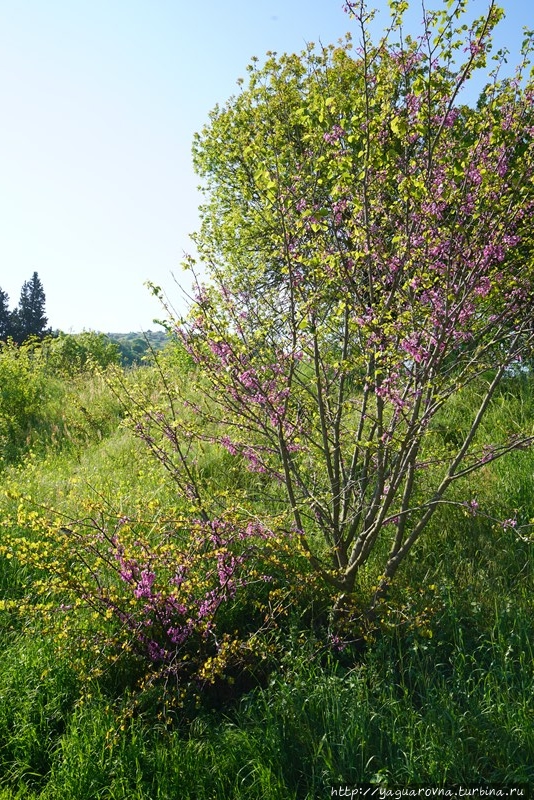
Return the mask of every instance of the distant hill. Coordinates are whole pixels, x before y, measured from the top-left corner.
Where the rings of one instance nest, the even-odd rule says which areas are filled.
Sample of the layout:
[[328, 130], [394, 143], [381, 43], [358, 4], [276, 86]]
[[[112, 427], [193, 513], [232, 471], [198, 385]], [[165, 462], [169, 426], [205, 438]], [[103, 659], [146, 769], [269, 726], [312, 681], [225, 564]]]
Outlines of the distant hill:
[[151, 351], [157, 351], [162, 349], [168, 340], [168, 335], [166, 331], [150, 331], [122, 333], [105, 333], [110, 340], [118, 345], [121, 355], [121, 361], [124, 366], [131, 366], [141, 363], [149, 356]]

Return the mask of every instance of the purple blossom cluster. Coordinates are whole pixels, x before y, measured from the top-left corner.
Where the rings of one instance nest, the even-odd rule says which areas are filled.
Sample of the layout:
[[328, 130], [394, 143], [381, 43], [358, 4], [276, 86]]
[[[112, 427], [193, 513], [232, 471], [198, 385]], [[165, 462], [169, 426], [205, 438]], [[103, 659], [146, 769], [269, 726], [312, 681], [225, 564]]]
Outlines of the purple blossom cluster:
[[323, 135], [324, 141], [329, 144], [333, 144], [337, 142], [343, 138], [346, 134], [346, 132], [339, 124], [335, 124], [331, 130]]
[[185, 666], [177, 656], [187, 646], [198, 647], [200, 642], [213, 638], [218, 610], [222, 604], [234, 600], [239, 590], [247, 586], [250, 580], [268, 582], [273, 578], [266, 574], [256, 575], [251, 567], [261, 542], [266, 542], [275, 535], [261, 522], [254, 519], [239, 525], [224, 519], [214, 518], [210, 521], [192, 520], [190, 547], [182, 563], [176, 565], [167, 557], [158, 557], [139, 542], [133, 544], [139, 553], [126, 555], [126, 548], [117, 535], [104, 537], [108, 542], [108, 552], [117, 565], [116, 571], [121, 580], [128, 586], [134, 599], [142, 602], [134, 609], [125, 610], [116, 602], [111, 602], [105, 592], [101, 594], [100, 602], [113, 613], [133, 636], [139, 648], [154, 662], [162, 662], [170, 669], [179, 670]]

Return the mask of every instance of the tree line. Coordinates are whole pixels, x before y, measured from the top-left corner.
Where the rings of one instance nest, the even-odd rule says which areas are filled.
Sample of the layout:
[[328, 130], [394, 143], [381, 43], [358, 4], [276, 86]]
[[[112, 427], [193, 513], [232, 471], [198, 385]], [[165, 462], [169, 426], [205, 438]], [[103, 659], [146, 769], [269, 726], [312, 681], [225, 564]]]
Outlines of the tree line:
[[45, 293], [37, 272], [34, 272], [30, 280], [24, 282], [17, 307], [10, 311], [8, 294], [0, 288], [0, 342], [12, 341], [18, 346], [30, 339], [42, 340], [49, 336], [57, 340], [54, 346], [54, 352], [67, 371], [76, 371], [81, 368], [89, 357], [102, 366], [112, 362], [120, 363], [123, 367], [130, 367], [141, 363], [150, 358], [150, 353], [162, 349], [167, 339], [167, 334], [163, 331], [155, 331], [120, 333], [99, 333], [92, 331], [84, 331], [78, 334], [66, 334], [48, 326], [48, 320], [45, 314]]
[[43, 338], [47, 334], [51, 333], [51, 329], [47, 327], [48, 320], [45, 314], [45, 293], [37, 272], [34, 272], [30, 280], [23, 283], [18, 306], [10, 311], [8, 294], [0, 288], [0, 341], [11, 339], [20, 345], [31, 337]]

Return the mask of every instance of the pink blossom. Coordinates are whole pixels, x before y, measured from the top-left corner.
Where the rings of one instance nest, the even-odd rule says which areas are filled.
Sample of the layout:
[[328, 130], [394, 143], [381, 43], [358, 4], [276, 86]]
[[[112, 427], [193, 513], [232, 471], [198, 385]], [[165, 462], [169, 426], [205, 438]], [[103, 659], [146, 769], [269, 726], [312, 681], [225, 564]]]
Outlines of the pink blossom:
[[156, 578], [155, 573], [147, 569], [146, 569], [141, 572], [141, 576], [137, 586], [134, 592], [135, 598], [150, 598], [152, 595], [152, 587]]
[[517, 520], [513, 518], [510, 518], [503, 521], [502, 524], [503, 529], [516, 528], [517, 526]]
[[464, 504], [468, 510], [471, 516], [476, 516], [477, 512], [479, 508], [479, 504], [476, 499], [472, 499], [471, 501], [464, 503]]

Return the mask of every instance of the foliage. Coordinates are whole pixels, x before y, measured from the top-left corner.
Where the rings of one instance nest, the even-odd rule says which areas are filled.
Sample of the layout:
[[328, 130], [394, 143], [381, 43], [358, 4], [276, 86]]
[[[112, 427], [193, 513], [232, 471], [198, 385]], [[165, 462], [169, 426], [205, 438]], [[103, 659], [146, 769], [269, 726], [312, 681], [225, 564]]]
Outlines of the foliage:
[[[491, 2], [486, 15], [463, 29], [464, 2], [425, 16], [420, 39], [402, 38], [401, 19], [407, 3], [393, 4], [390, 38], [373, 45], [368, 32], [369, 18], [362, 3], [355, 11], [361, 41], [354, 57], [349, 43], [316, 51], [311, 46], [299, 57], [270, 55], [264, 67], [250, 65], [248, 86], [223, 107], [217, 107], [194, 145], [195, 165], [205, 183], [206, 200], [195, 245], [211, 279], [206, 287], [197, 282], [195, 303], [186, 322], [175, 321], [177, 335], [198, 366], [198, 382], [205, 399], [194, 406], [197, 424], [181, 418], [179, 396], [160, 425], [175, 451], [167, 456], [182, 491], [186, 485], [201, 509], [211, 493], [190, 471], [186, 453], [192, 440], [211, 440], [264, 478], [279, 506], [279, 516], [268, 525], [295, 532], [317, 571], [339, 592], [350, 596], [372, 566], [376, 602], [457, 482], [510, 451], [531, 444], [530, 432], [516, 429], [500, 439], [482, 437], [482, 423], [506, 374], [532, 352], [532, 240], [528, 225], [533, 198], [532, 84], [526, 76], [530, 38], [526, 36], [523, 61], [513, 79], [499, 79], [500, 57], [475, 109], [461, 104], [461, 95], [478, 69], [484, 71], [501, 11]], [[479, 398], [470, 418], [464, 417], [454, 441], [440, 442], [436, 435], [441, 415], [472, 387]], [[250, 513], [259, 513], [251, 498]]]
[[189, 729], [169, 731], [138, 716], [132, 717], [122, 701], [113, 702], [95, 687], [87, 700], [75, 703], [75, 688], [62, 663], [57, 670], [39, 640], [18, 642], [6, 649], [0, 687], [1, 709], [0, 726], [5, 735], [3, 782], [13, 798], [18, 789], [25, 798], [77, 797], [83, 800], [107, 793], [118, 798], [174, 798], [178, 790], [184, 798], [316, 798], [328, 793], [331, 786], [364, 783], [391, 790], [400, 786], [504, 785], [532, 783], [533, 731], [528, 699], [533, 686], [530, 618], [526, 615], [512, 622], [506, 611], [494, 616], [472, 651], [464, 643], [466, 620], [456, 618], [449, 607], [440, 618], [443, 631], [438, 643], [394, 634], [383, 637], [362, 663], [347, 669], [331, 658], [321, 658], [315, 641], [288, 640], [288, 655], [266, 689], [249, 695], [234, 713], [201, 712]]
[[118, 346], [120, 352], [121, 364], [126, 367], [137, 365], [150, 362], [153, 357], [153, 353], [159, 351], [165, 346], [168, 341], [168, 335], [163, 331], [149, 331], [141, 332], [131, 332], [126, 334], [116, 333], [111, 333], [107, 334], [108, 338]]
[[32, 443], [43, 406], [46, 402], [50, 389], [44, 375], [43, 365], [35, 342], [29, 342], [19, 347], [11, 343], [0, 342], [0, 446], [3, 460], [8, 462], [16, 459]]
[[[12, 340], [0, 343], [0, 467], [16, 462], [28, 454], [44, 453], [47, 448], [56, 449], [69, 447], [100, 438], [116, 426], [120, 417], [120, 407], [100, 376], [91, 373], [98, 360], [104, 363], [108, 357], [117, 358], [114, 348], [101, 341], [98, 335], [88, 335], [87, 341], [82, 334], [84, 351], [75, 340], [72, 348], [68, 337], [43, 341], [29, 340], [18, 346]], [[80, 362], [80, 351], [88, 358], [83, 369]]]
[[60, 332], [57, 336], [48, 338], [45, 347], [47, 366], [52, 372], [71, 376], [92, 370], [96, 368], [104, 369], [111, 364], [116, 364], [119, 360], [119, 347], [105, 335], [100, 333], [89, 331], [85, 331], [79, 334], [67, 334]]
[[[58, 516], [55, 524], [35, 508], [24, 510], [24, 497], [15, 523], [5, 535], [0, 554], [48, 578], [33, 583], [38, 601], [39, 615], [69, 654], [69, 659], [86, 678], [101, 675], [107, 659], [115, 663], [118, 653], [136, 663], [132, 688], [146, 690], [152, 686], [164, 697], [167, 716], [176, 708], [189, 708], [200, 689], [226, 681], [234, 682], [237, 677], [248, 685], [247, 672], [262, 674], [275, 651], [268, 635], [274, 630], [276, 617], [283, 611], [275, 576], [284, 571], [284, 552], [279, 543], [273, 544], [273, 534], [258, 524], [243, 525], [232, 519], [209, 521], [158, 517], [152, 521], [128, 518], [107, 518], [101, 510], [64, 526]], [[81, 633], [78, 620], [88, 610], [86, 633]], [[24, 604], [17, 600], [15, 605], [20, 613]], [[275, 591], [263, 587], [275, 582]], [[87, 666], [92, 659], [98, 666]], [[282, 598], [287, 603], [288, 591]]]

